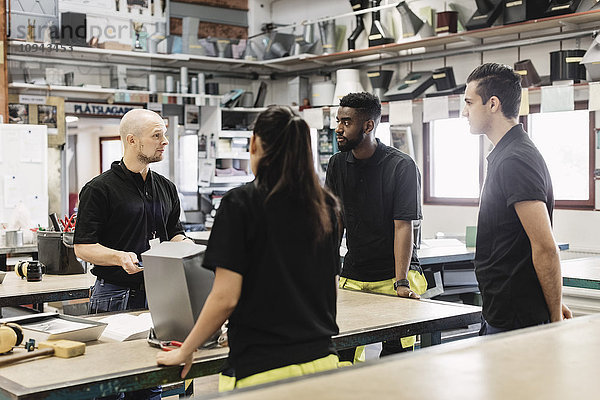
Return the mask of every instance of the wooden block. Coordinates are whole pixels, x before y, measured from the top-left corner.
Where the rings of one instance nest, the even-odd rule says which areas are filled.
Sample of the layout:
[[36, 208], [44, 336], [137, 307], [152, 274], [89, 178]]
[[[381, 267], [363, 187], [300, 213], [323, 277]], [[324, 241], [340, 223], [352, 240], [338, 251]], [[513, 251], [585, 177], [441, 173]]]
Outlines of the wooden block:
[[72, 341], [68, 340], [58, 340], [54, 341], [45, 341], [39, 343], [39, 349], [50, 348], [54, 348], [54, 355], [58, 357], [65, 358], [69, 358], [81, 355], [85, 353], [85, 344], [81, 342]]
[[113, 41], [106, 41], [98, 44], [98, 48], [114, 50], [118, 50], [129, 51], [132, 49], [131, 45], [127, 44], [125, 44]]

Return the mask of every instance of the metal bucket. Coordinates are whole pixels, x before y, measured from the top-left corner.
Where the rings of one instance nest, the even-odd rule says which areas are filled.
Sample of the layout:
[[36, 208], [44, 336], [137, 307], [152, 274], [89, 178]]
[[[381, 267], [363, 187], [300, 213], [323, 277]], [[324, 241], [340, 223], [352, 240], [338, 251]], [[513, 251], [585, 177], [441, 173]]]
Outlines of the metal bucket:
[[23, 231], [19, 230], [7, 230], [6, 233], [6, 246], [9, 247], [22, 247], [23, 245]]

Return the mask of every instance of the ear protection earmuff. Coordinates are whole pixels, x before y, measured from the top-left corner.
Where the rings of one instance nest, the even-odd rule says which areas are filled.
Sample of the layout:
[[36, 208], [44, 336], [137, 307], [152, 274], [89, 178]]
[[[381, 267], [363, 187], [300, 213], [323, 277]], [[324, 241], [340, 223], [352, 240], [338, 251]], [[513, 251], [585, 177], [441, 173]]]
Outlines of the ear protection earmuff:
[[16, 273], [18, 277], [22, 278], [22, 279], [27, 277], [27, 269], [29, 262], [27, 261], [18, 261], [15, 265], [15, 273]]
[[15, 272], [17, 276], [23, 279], [27, 279], [29, 281], [34, 282], [42, 280], [42, 274], [44, 274], [46, 270], [46, 266], [38, 261], [34, 260], [32, 261], [19, 261], [15, 266]]
[[8, 323], [0, 325], [0, 354], [6, 353], [12, 351], [13, 347], [18, 346], [22, 343], [24, 337], [22, 329], [20, 326], [14, 323]]

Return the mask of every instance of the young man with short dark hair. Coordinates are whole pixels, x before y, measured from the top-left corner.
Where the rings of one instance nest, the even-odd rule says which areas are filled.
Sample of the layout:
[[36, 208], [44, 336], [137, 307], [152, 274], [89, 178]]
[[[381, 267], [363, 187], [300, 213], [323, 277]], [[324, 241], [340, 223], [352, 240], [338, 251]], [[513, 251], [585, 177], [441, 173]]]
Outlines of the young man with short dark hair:
[[[340, 152], [331, 157], [327, 171], [326, 185], [341, 199], [348, 251], [345, 258], [340, 280], [340, 288], [365, 291], [418, 299], [420, 294], [426, 290], [426, 282], [421, 274], [413, 238], [412, 221], [422, 219], [420, 196], [420, 173], [414, 161], [406, 154], [394, 148], [385, 145], [375, 138], [375, 132], [381, 117], [381, 105], [377, 96], [365, 92], [348, 94], [341, 99], [337, 115], [336, 135]], [[414, 345], [414, 337], [403, 338], [402, 344], [391, 341], [384, 343], [382, 355], [398, 352]]]
[[518, 115], [521, 98], [520, 76], [507, 66], [489, 62], [477, 68], [468, 76], [463, 115], [469, 119], [471, 134], [485, 134], [495, 147], [487, 158], [489, 167], [481, 195], [476, 246], [475, 269], [483, 301], [483, 320], [480, 335], [486, 335], [556, 321], [572, 317], [570, 310], [562, 302], [562, 282], [558, 249], [552, 231], [552, 217], [554, 202], [552, 183], [545, 161], [518, 121]]

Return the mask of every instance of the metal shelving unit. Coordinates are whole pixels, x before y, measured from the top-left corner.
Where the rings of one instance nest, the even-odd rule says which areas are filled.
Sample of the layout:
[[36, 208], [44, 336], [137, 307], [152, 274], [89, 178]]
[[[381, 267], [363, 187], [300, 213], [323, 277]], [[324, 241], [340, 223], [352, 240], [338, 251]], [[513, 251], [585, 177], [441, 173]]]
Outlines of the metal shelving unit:
[[[537, 19], [509, 25], [505, 25], [425, 38], [420, 40], [410, 40], [367, 48], [322, 55], [300, 54], [287, 57], [261, 61], [201, 56], [186, 54], [153, 54], [141, 52], [82, 47], [74, 47], [65, 52], [55, 51], [36, 53], [27, 52], [21, 47], [26, 42], [11, 40], [8, 44], [8, 60], [28, 60], [39, 61], [41, 57], [50, 62], [70, 63], [79, 61], [126, 65], [152, 69], [172, 69], [184, 66], [196, 69], [239, 71], [253, 77], [256, 73], [293, 74], [310, 72], [316, 69], [329, 69], [366, 64], [374, 66], [395, 62], [409, 61], [413, 58], [418, 59], [439, 57], [467, 52], [478, 52], [501, 48], [507, 48], [587, 36], [597, 28], [597, 24], [600, 19], [600, 9], [584, 12]], [[505, 40], [508, 35], [526, 34], [525, 38], [514, 40]], [[548, 33], [547, 29], [560, 28], [560, 32]], [[499, 39], [494, 43], [483, 43], [488, 39]]]

